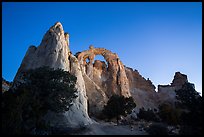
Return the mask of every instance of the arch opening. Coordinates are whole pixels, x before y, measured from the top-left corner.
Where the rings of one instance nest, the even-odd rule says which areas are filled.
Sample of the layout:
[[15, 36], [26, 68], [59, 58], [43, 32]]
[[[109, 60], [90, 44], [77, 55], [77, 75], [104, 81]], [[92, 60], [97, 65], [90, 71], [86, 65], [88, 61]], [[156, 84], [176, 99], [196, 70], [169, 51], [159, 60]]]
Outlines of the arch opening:
[[89, 64], [90, 60], [91, 59], [87, 58], [85, 60], [86, 64]]
[[103, 65], [103, 66], [106, 70], [108, 68], [108, 64], [104, 57], [102, 55], [98, 54], [97, 56], [96, 54], [94, 60], [92, 64], [94, 65], [95, 64], [99, 61], [104, 64]]

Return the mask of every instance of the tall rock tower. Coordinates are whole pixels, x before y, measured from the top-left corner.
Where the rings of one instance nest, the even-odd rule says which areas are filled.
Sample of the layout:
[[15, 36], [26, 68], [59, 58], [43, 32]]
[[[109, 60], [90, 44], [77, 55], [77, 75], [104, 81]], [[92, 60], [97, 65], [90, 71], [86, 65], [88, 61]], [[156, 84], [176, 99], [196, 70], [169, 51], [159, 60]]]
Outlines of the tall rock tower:
[[76, 57], [71, 54], [69, 47], [69, 34], [64, 32], [62, 24], [58, 22], [47, 31], [43, 38], [41, 43], [38, 47], [32, 46], [30, 46], [26, 53], [19, 69], [14, 79], [14, 83], [13, 88], [18, 85], [19, 82], [23, 82], [23, 79], [21, 79], [21, 74], [29, 69], [33, 69], [38, 68], [44, 66], [48, 66], [55, 69], [61, 68], [62, 69], [69, 72], [77, 77], [76, 87], [78, 90], [78, 97], [74, 100], [73, 104], [70, 109], [70, 110], [64, 113], [55, 113], [50, 111], [45, 117], [46, 120], [50, 122], [51, 125], [55, 126], [74, 127], [86, 125], [90, 124], [92, 122], [88, 115], [87, 110], [87, 101], [86, 90], [84, 81], [80, 67], [80, 66]]

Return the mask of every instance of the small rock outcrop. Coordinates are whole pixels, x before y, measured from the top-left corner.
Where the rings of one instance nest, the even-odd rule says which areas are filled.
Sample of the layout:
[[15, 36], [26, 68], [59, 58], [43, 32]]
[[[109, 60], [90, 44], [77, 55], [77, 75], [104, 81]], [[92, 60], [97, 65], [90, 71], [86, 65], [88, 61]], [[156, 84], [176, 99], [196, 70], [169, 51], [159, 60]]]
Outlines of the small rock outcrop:
[[160, 104], [165, 102], [174, 105], [174, 103], [176, 100], [176, 94], [175, 90], [177, 90], [181, 89], [184, 84], [187, 83], [188, 83], [187, 75], [183, 74], [179, 72], [175, 72], [175, 74], [171, 84], [169, 85], [158, 85], [158, 103]]
[[2, 93], [6, 92], [7, 91], [8, 91], [12, 84], [13, 83], [6, 81], [2, 76]]
[[177, 89], [177, 90], [181, 88], [184, 83], [188, 82], [187, 75], [183, 74], [179, 72], [176, 72], [174, 76], [174, 78], [171, 84], [172, 87], [176, 87], [174, 88]]

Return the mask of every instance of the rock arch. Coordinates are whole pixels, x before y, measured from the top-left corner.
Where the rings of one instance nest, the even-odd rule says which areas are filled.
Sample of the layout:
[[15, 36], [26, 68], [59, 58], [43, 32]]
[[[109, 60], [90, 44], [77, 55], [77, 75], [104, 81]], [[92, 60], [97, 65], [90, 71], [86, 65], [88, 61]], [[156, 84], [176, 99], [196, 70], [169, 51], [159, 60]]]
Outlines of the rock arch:
[[[108, 95], [110, 96], [113, 94], [123, 95], [123, 96], [127, 97], [131, 96], [129, 89], [129, 85], [128, 80], [126, 75], [124, 66], [120, 60], [117, 54], [110, 51], [104, 48], [94, 48], [92, 44], [90, 47], [89, 45], [89, 50], [82, 51], [82, 52], [77, 55], [78, 60], [82, 69], [84, 73], [84, 74], [88, 75], [92, 80], [93, 76], [92, 74], [93, 70], [93, 62], [96, 55], [102, 55], [107, 62], [108, 64], [107, 72], [108, 74], [107, 84], [109, 88], [110, 91], [107, 92], [111, 93]], [[89, 63], [87, 65], [86, 61], [87, 57], [89, 59]], [[87, 66], [87, 70], [86, 68]]]

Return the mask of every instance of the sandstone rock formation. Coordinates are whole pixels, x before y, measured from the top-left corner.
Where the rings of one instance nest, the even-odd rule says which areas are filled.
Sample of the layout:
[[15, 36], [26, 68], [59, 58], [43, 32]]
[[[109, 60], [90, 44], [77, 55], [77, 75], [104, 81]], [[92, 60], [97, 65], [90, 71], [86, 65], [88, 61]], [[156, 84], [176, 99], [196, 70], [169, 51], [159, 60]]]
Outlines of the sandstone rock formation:
[[184, 83], [188, 82], [187, 75], [183, 74], [179, 72], [176, 72], [174, 76], [174, 78], [171, 84], [171, 86], [175, 87], [176, 90], [180, 89]]
[[49, 66], [53, 68], [61, 68], [65, 70], [65, 71], [69, 71], [70, 69], [70, 64], [68, 59], [69, 55], [68, 53], [70, 52], [69, 45], [67, 45], [67, 41], [69, 40], [65, 39], [65, 34], [62, 26], [61, 23], [58, 22], [48, 30], [44, 36], [41, 43], [38, 47], [32, 46], [29, 47], [23, 60], [16, 76], [18, 76], [18, 73], [24, 71], [28, 69], [34, 69], [43, 66]]
[[131, 91], [135, 89], [136, 88], [144, 91], [151, 92], [155, 92], [155, 87], [149, 79], [146, 80], [145, 78], [141, 76], [137, 70], [132, 71], [134, 70], [133, 69], [128, 67], [125, 67], [125, 70], [128, 78], [130, 89]]
[[173, 105], [174, 105], [174, 103], [176, 100], [175, 96], [176, 97], [175, 89], [176, 90], [177, 90], [181, 89], [184, 83], [188, 82], [187, 75], [183, 74], [179, 72], [175, 72], [174, 79], [173, 79], [171, 84], [169, 85], [158, 85], [158, 104], [165, 103], [169, 103]]
[[71, 107], [70, 110], [65, 113], [59, 113], [49, 112], [45, 117], [46, 121], [50, 121], [51, 125], [56, 126], [72, 126], [76, 127], [77, 126], [90, 124], [92, 122], [88, 115], [87, 110], [87, 99], [85, 85], [80, 66], [76, 57], [70, 54], [68, 35], [69, 34], [65, 34], [62, 26], [60, 22], [58, 22], [48, 30], [44, 36], [40, 45], [40, 46], [36, 47], [34, 46], [30, 46], [28, 50], [14, 79], [14, 85], [13, 87], [17, 86], [19, 82], [23, 82], [22, 78], [21, 80], [22, 73], [29, 69], [33, 69], [44, 66], [48, 66], [53, 68], [56, 69], [60, 68], [64, 70], [69, 72], [77, 77], [76, 87], [78, 90], [78, 96]]
[[[98, 114], [102, 110], [108, 99], [109, 98], [114, 94], [123, 95], [121, 96], [130, 97], [131, 95], [129, 89], [129, 83], [126, 75], [124, 66], [122, 62], [120, 60], [117, 54], [103, 48], [95, 48], [91, 45], [88, 50], [80, 52], [77, 56], [84, 74], [84, 78], [86, 86], [88, 98], [89, 106], [89, 113], [94, 115]], [[108, 66], [104, 62], [97, 60], [96, 59], [94, 63], [94, 59], [96, 55], [102, 55], [107, 62]], [[86, 62], [86, 59], [90, 60], [88, 61], [90, 62]]]
[[[130, 95], [128, 81], [125, 71], [124, 66], [120, 60], [117, 54], [110, 51], [106, 49], [102, 48], [95, 48], [92, 46], [90, 46], [88, 50], [82, 52], [78, 55], [78, 59], [84, 72], [85, 73], [92, 79], [94, 78], [93, 67], [95, 66], [99, 71], [100, 67], [98, 66], [102, 65], [98, 62], [100, 61], [94, 63], [95, 65], [92, 64], [96, 55], [102, 55], [107, 62], [108, 64], [107, 70], [105, 70], [108, 76], [106, 80], [108, 85], [109, 90], [107, 93], [108, 96], [112, 95], [113, 93], [127, 97], [131, 96]], [[89, 60], [89, 62], [87, 64], [86, 61], [87, 57]], [[104, 63], [102, 63], [103, 65], [103, 67], [105, 67]]]
[[129, 87], [131, 94], [135, 101], [137, 106], [136, 107], [134, 110], [135, 113], [133, 113], [131, 114], [135, 116], [133, 117], [137, 117], [136, 114], [137, 113], [139, 112], [139, 109], [143, 107], [145, 109], [156, 109], [158, 108], [157, 99], [157, 95], [155, 89], [155, 87], [149, 79], [146, 79], [140, 75], [138, 71], [128, 67], [125, 67], [125, 69], [129, 84]]
[[[58, 22], [48, 30], [44, 36], [41, 43], [38, 47], [30, 46], [14, 79], [13, 89], [14, 88], [19, 85], [17, 84], [25, 81], [21, 78], [23, 73], [29, 69], [33, 69], [44, 66], [48, 66], [56, 69], [59, 68], [69, 72], [77, 77], [76, 87], [78, 90], [78, 96], [71, 107], [70, 110], [64, 113], [58, 113], [50, 112], [44, 117], [46, 121], [50, 121], [51, 125], [56, 126], [63, 126], [74, 127], [89, 124], [93, 122], [89, 117], [88, 112], [91, 116], [95, 116], [99, 115], [107, 101], [114, 93], [122, 96], [128, 97], [132, 96], [137, 106], [132, 113], [134, 116], [138, 112], [139, 108], [152, 109], [156, 108], [157, 110], [159, 104], [165, 102], [171, 102], [175, 100], [175, 92], [173, 91], [180, 89], [183, 84], [188, 81], [186, 75], [176, 72], [171, 85], [158, 85], [158, 94], [155, 90], [155, 87], [151, 81], [141, 76], [138, 71], [124, 66], [117, 54], [103, 48], [95, 48], [91, 45], [89, 49], [78, 53], [74, 56], [69, 49], [69, 34], [64, 32], [62, 24]], [[103, 61], [98, 60], [94, 60], [96, 55], [102, 55], [108, 64]], [[89, 62], [86, 61], [88, 58]]]

